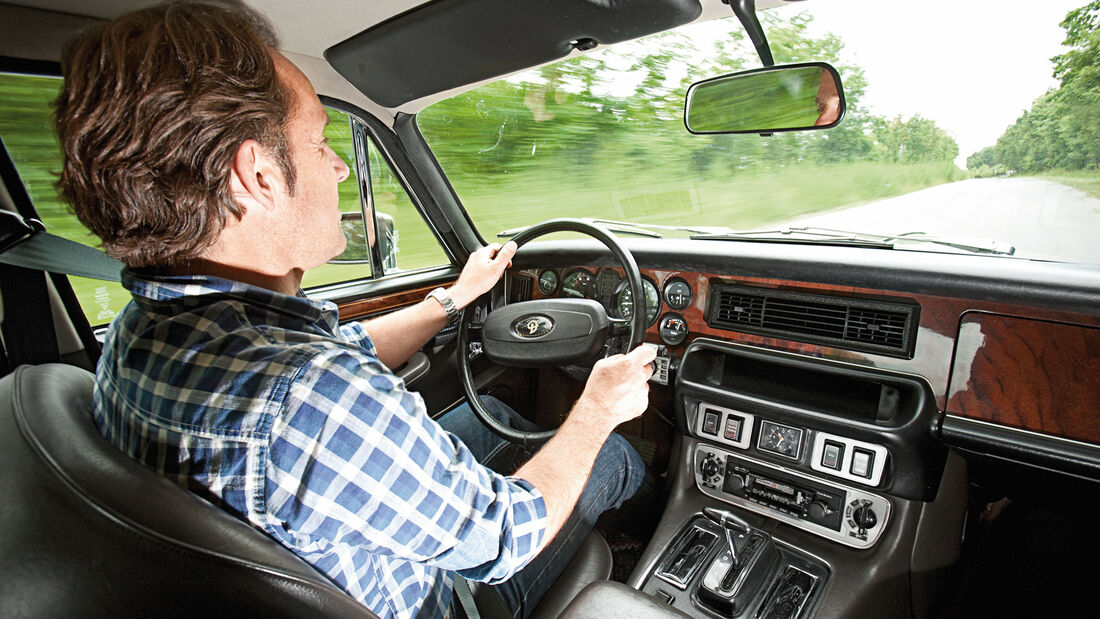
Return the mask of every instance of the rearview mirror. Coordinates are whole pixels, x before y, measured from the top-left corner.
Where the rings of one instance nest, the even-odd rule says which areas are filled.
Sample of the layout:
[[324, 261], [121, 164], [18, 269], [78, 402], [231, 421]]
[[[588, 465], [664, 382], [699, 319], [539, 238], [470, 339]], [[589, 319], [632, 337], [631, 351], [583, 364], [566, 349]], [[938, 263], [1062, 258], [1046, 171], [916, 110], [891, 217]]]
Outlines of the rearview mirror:
[[695, 83], [687, 90], [685, 110], [685, 127], [693, 134], [734, 133], [764, 133], [832, 128], [843, 119], [846, 107], [839, 73], [827, 63], [804, 63], [762, 68], [717, 77]]

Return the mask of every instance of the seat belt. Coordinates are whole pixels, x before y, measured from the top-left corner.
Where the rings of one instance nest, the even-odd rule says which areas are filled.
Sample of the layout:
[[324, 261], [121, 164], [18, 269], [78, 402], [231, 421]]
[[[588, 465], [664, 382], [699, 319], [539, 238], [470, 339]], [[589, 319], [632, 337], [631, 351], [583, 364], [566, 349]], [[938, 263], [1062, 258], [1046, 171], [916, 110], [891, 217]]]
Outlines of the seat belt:
[[[70, 313], [78, 305], [67, 282], [58, 278], [69, 274], [119, 282], [122, 264], [96, 249], [45, 232], [45, 226], [37, 219], [34, 207], [8, 151], [0, 138], [0, 175], [1, 187], [18, 213], [0, 208], [0, 304], [0, 350], [0, 372], [6, 374], [20, 364], [58, 361], [60, 357], [52, 318], [52, 311], [46, 276], [47, 272], [54, 274], [52, 278], [62, 301]], [[91, 364], [98, 358], [98, 349], [83, 314], [79, 312], [70, 317], [81, 329], [79, 334]]]
[[116, 282], [120, 281], [122, 263], [108, 256], [99, 250], [46, 232], [42, 223], [35, 219], [25, 219], [16, 213], [0, 210], [0, 262], [22, 268], [71, 275]]
[[1, 137], [0, 140], [0, 179], [17, 213], [0, 208], [0, 262], [24, 268], [68, 275], [75, 275], [116, 282], [120, 281], [120, 272], [123, 265], [97, 249], [45, 232], [45, 226], [36, 218], [37, 214], [16, 167]]
[[468, 581], [460, 576], [454, 575], [454, 591], [459, 601], [459, 604], [467, 619], [480, 619], [480, 614], [478, 610]]

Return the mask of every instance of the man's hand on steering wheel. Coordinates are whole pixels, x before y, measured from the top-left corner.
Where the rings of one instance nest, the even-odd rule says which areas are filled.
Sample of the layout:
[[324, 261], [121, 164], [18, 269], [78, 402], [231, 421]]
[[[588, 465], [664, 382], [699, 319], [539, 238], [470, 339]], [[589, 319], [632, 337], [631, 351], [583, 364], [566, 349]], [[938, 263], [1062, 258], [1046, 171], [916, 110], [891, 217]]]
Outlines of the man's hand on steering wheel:
[[494, 243], [481, 248], [471, 254], [458, 279], [448, 292], [452, 300], [459, 309], [463, 308], [491, 289], [500, 279], [504, 271], [509, 267], [518, 247], [515, 242], [510, 241], [503, 246]]

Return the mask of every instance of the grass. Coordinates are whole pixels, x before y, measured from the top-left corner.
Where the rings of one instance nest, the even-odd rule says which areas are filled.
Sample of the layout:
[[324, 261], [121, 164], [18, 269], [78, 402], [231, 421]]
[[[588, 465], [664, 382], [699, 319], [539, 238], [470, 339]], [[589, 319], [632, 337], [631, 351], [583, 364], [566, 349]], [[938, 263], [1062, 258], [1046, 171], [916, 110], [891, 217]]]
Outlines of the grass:
[[663, 225], [723, 226], [741, 230], [785, 221], [800, 215], [900, 195], [924, 188], [966, 178], [965, 173], [950, 163], [897, 165], [869, 162], [826, 166], [796, 166], [767, 170], [744, 171], [725, 178], [704, 178], [646, 175], [642, 179], [624, 174], [573, 174], [537, 179], [524, 175], [496, 184], [454, 183], [477, 225], [488, 238], [498, 231], [556, 217], [597, 217]]
[[1079, 170], [1069, 171], [1062, 170], [1058, 171], [1050, 171], [1036, 176], [1042, 179], [1057, 182], [1071, 186], [1080, 190], [1095, 198], [1100, 198], [1100, 170]]

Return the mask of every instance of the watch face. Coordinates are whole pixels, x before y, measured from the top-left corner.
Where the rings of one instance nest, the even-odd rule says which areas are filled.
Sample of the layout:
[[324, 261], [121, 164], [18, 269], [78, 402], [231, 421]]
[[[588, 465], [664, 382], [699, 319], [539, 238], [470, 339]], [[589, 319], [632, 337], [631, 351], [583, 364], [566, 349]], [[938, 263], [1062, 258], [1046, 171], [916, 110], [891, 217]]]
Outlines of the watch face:
[[786, 426], [767, 421], [763, 421], [761, 427], [758, 445], [759, 449], [794, 459], [799, 457], [803, 431], [800, 429]]

